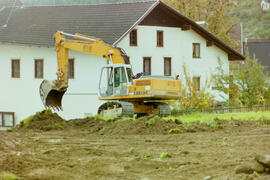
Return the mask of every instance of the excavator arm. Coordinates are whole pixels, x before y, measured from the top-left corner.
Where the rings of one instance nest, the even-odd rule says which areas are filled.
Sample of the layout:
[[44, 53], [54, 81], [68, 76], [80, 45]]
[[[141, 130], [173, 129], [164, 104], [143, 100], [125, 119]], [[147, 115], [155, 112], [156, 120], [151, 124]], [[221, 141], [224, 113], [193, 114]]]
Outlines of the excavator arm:
[[83, 35], [79, 34], [74, 34], [76, 35], [65, 33], [58, 30], [55, 34], [55, 42], [54, 46], [57, 54], [57, 80], [51, 81], [45, 80], [41, 83], [40, 88], [40, 95], [43, 103], [45, 107], [50, 107], [58, 109], [62, 108], [61, 102], [62, 98], [68, 87], [68, 68], [69, 50], [73, 50], [79, 52], [107, 59], [110, 62], [114, 64], [127, 64], [128, 62], [127, 56], [123, 50], [110, 45], [97, 38]]

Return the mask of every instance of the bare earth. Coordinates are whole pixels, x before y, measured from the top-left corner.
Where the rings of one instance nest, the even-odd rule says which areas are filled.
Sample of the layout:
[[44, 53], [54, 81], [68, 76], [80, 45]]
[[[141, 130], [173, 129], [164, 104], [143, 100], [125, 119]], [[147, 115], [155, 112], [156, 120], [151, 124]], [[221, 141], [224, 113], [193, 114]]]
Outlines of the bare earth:
[[[145, 119], [141, 119], [136, 121], [118, 123], [114, 121], [107, 123], [96, 120], [79, 119], [71, 121], [65, 126], [64, 130], [47, 129], [46, 131], [37, 129], [22, 128], [11, 132], [4, 131], [0, 131], [0, 172], [9, 172], [14, 174], [21, 179], [52, 179], [58, 180], [63, 179], [67, 180], [72, 179], [93, 179], [101, 180], [106, 179], [111, 180], [115, 179], [134, 180], [157, 180], [162, 179], [166, 180], [199, 179], [236, 179], [270, 179], [270, 173], [269, 168], [265, 168], [262, 172], [238, 172], [236, 169], [242, 166], [247, 168], [256, 165], [255, 154], [270, 154], [270, 124], [261, 126], [259, 121], [245, 121], [241, 122], [229, 121], [219, 121], [219, 128], [213, 128], [202, 126], [195, 124], [186, 128], [183, 124], [168, 123], [164, 125], [161, 121], [157, 121], [150, 126], [145, 124]], [[160, 124], [168, 129], [175, 127], [179, 127], [181, 133], [175, 134], [171, 134], [159, 127]], [[163, 158], [159, 155], [168, 153]], [[98, 126], [92, 123], [100, 124]]]

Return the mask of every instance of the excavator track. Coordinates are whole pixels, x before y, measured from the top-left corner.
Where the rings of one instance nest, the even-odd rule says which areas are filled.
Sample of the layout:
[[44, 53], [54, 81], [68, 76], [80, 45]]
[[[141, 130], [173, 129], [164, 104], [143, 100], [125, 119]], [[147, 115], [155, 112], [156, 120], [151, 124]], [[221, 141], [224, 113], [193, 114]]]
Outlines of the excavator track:
[[98, 110], [98, 114], [102, 116], [133, 116], [134, 114], [134, 107], [132, 103], [126, 102], [120, 102], [110, 101], [112, 102], [107, 102], [101, 105]]
[[134, 114], [134, 105], [132, 103], [126, 102], [119, 102], [122, 106], [122, 116], [133, 116]]
[[158, 105], [159, 111], [159, 115], [162, 116], [167, 116], [171, 115], [171, 109], [169, 105], [165, 103], [159, 103]]
[[[128, 102], [111, 101], [103, 104], [99, 107], [98, 114], [102, 116], [133, 116], [134, 114], [134, 106], [133, 104]], [[171, 109], [169, 105], [165, 103], [147, 103], [147, 106], [152, 106], [154, 109], [153, 114], [155, 114], [161, 116], [167, 116], [171, 115]], [[142, 114], [146, 115], [149, 113], [140, 113], [137, 115], [142, 115]]]

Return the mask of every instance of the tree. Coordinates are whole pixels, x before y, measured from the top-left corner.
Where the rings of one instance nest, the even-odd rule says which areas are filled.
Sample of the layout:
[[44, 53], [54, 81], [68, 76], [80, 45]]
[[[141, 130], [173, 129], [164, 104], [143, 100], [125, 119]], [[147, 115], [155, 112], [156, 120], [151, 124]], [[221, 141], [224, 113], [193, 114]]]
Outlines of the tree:
[[189, 74], [185, 65], [183, 65], [183, 77], [182, 82], [185, 82], [185, 84], [182, 84], [182, 90], [180, 99], [173, 103], [174, 107], [177, 107], [177, 109], [187, 110], [200, 109], [208, 109], [212, 107], [213, 106], [215, 106], [216, 102], [213, 95], [209, 92], [209, 90], [213, 80], [213, 76], [210, 77], [210, 79], [207, 78], [204, 83], [205, 84], [199, 85], [200, 88], [198, 89], [198, 85]]
[[238, 104], [243, 105], [249, 105], [264, 104], [269, 97], [270, 86], [267, 82], [268, 74], [264, 71], [265, 67], [259, 64], [256, 57], [255, 58], [255, 54], [252, 59], [249, 57], [249, 53], [247, 49], [245, 64], [237, 67], [229, 74], [224, 73], [222, 66], [221, 61], [219, 61], [219, 65], [217, 69], [217, 73], [214, 78], [214, 82], [216, 89], [224, 93], [225, 94], [229, 94], [230, 97], [227, 104], [234, 105]]
[[166, 3], [174, 8], [182, 14], [194, 21], [204, 21], [208, 24], [204, 25], [204, 27], [220, 39], [233, 48], [237, 48], [237, 44], [234, 40], [230, 38], [229, 33], [230, 29], [232, 28], [233, 24], [232, 18], [229, 15], [230, 9], [235, 6], [236, 6], [237, 2], [236, 0], [165, 0]]

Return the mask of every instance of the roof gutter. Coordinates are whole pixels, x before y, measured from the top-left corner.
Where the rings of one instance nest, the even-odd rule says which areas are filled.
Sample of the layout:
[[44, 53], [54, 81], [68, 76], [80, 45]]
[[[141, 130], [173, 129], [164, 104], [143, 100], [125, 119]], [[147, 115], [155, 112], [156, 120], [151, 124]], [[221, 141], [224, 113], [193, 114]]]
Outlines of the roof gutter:
[[151, 7], [137, 20], [124, 34], [121, 34], [123, 35], [112, 44], [114, 45], [115, 47], [117, 43], [118, 45], [119, 41], [121, 41], [129, 32], [130, 34], [131, 30], [141, 22], [142, 22], [143, 19], [157, 6], [160, 2], [160, 0], [158, 0], [154, 3], [153, 3]]

